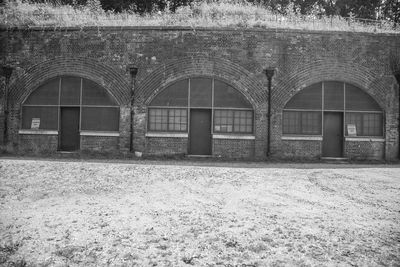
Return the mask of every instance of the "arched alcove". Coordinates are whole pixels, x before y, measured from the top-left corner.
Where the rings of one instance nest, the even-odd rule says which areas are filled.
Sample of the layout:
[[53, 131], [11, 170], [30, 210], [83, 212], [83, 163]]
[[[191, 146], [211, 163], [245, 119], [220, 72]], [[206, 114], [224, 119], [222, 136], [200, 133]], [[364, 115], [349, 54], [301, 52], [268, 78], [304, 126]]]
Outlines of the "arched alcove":
[[304, 135], [321, 135], [323, 131], [324, 114], [327, 112], [343, 114], [343, 127], [345, 136], [349, 135], [348, 130], [348, 125], [355, 125], [356, 136], [383, 136], [383, 110], [371, 96], [361, 89], [351, 84], [337, 81], [325, 81], [308, 86], [293, 96], [286, 104], [283, 110], [283, 134]]
[[188, 115], [191, 109], [201, 109], [210, 110], [213, 120], [212, 132], [219, 133], [242, 133], [253, 134], [253, 108], [250, 102], [235, 88], [223, 81], [214, 78], [204, 77], [192, 77], [192, 78], [180, 80], [171, 84], [157, 94], [150, 102], [148, 106], [148, 131], [162, 131], [167, 132], [169, 131], [188, 132]]

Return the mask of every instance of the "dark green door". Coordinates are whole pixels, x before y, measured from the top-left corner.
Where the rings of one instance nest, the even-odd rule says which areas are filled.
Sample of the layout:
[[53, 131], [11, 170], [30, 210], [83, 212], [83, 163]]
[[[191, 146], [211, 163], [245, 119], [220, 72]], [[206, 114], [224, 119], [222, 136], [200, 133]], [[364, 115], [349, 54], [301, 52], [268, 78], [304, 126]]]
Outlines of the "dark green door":
[[207, 109], [190, 109], [190, 125], [189, 148], [189, 154], [194, 155], [211, 155], [211, 139], [212, 141], [211, 132], [211, 110]]
[[80, 113], [80, 109], [76, 107], [62, 107], [61, 110], [61, 122], [60, 145], [60, 149], [64, 151], [72, 151], [79, 150], [80, 146], [79, 122]]
[[343, 113], [339, 112], [324, 112], [324, 125], [323, 140], [322, 153], [323, 157], [343, 157]]

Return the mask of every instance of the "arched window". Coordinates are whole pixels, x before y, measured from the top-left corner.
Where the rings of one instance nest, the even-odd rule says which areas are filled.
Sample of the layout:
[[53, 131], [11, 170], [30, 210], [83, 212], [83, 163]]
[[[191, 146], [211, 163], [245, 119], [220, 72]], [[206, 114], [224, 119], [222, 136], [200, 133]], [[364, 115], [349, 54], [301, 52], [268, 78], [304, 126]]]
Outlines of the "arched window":
[[[85, 131], [119, 131], [119, 107], [113, 97], [103, 88], [97, 84], [89, 80], [83, 78], [70, 76], [62, 76], [50, 80], [33, 91], [24, 102], [22, 106], [22, 129], [29, 129], [33, 128], [47, 130], [59, 130], [60, 126], [60, 109], [65, 107], [78, 108], [80, 120], [79, 119], [80, 130]], [[36, 121], [36, 125], [34, 127], [32, 121]]]
[[149, 104], [148, 131], [159, 131], [166, 132], [171, 131], [184, 132], [188, 132], [188, 115], [191, 108], [202, 109], [211, 109], [213, 114], [213, 126], [212, 128], [214, 133], [234, 133], [243, 134], [253, 133], [253, 111], [252, 106], [240, 92], [225, 82], [215, 79], [198, 77], [200, 78], [192, 78], [179, 81], [172, 84], [159, 93]]
[[292, 97], [286, 105], [283, 111], [283, 134], [306, 135], [322, 135], [322, 124], [324, 112], [340, 112], [344, 114], [344, 123], [345, 135], [349, 135], [347, 130], [350, 125], [355, 127], [357, 136], [383, 136], [383, 111], [372, 97], [357, 87], [347, 83], [331, 81], [314, 84], [304, 89]]

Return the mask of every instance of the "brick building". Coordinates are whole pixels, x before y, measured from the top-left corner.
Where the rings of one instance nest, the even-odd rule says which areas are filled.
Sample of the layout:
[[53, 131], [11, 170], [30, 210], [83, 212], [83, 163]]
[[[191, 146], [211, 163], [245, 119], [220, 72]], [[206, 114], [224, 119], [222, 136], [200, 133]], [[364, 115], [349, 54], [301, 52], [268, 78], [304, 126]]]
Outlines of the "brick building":
[[289, 158], [313, 159], [324, 157], [342, 157], [352, 159], [397, 160], [399, 152], [399, 87], [395, 77], [400, 77], [400, 34], [384, 34], [255, 29], [197, 29], [178, 27], [107, 27], [103, 28], [0, 28], [2, 66], [13, 66], [13, 72], [8, 82], [3, 76], [1, 81], [0, 138], [20, 151], [31, 150], [38, 151], [87, 150], [120, 152], [139, 151], [145, 154], [167, 155], [171, 154], [204, 155], [238, 158]]

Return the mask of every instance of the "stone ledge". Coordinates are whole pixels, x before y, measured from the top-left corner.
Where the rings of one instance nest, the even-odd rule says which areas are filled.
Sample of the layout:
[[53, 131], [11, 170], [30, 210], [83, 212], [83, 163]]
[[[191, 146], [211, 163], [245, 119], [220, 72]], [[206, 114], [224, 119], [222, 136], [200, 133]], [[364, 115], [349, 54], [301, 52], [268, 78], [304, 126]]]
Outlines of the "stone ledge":
[[296, 141], [297, 140], [314, 141], [322, 141], [323, 139], [323, 137], [321, 136], [283, 136], [282, 135], [281, 140], [292, 140]]
[[368, 137], [347, 137], [346, 136], [345, 141], [354, 142], [385, 142], [385, 140], [384, 138]]
[[213, 134], [213, 139], [228, 139], [245, 140], [255, 140], [255, 136], [253, 135], [238, 135], [220, 134]]
[[103, 137], [101, 136], [110, 137], [118, 137], [120, 136], [119, 132], [109, 131], [111, 132], [105, 131], [81, 131], [80, 134], [82, 136], [96, 136]]
[[188, 133], [175, 133], [157, 132], [149, 132], [144, 136], [149, 137], [160, 137], [165, 138], [163, 137], [170, 138], [188, 138]]
[[58, 135], [58, 131], [56, 130], [39, 130], [25, 129], [21, 129], [17, 132], [20, 134], [33, 135]]

